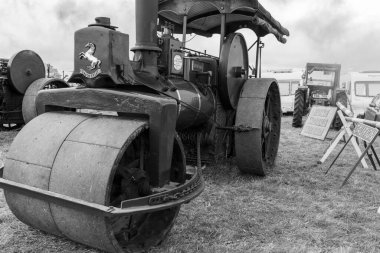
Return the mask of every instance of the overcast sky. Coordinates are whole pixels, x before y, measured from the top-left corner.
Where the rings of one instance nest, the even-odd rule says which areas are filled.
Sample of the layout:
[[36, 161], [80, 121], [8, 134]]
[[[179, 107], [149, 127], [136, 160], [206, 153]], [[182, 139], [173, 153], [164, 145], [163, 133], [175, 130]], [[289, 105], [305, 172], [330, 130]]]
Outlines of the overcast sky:
[[[291, 32], [286, 44], [279, 43], [272, 35], [268, 35], [263, 39], [265, 46], [263, 53], [263, 68], [301, 68], [308, 62], [341, 63], [344, 71], [374, 70], [380, 70], [380, 23], [379, 19], [380, 1], [376, 0], [269, 0], [261, 0], [260, 3], [285, 27]], [[109, 16], [113, 25], [118, 26], [119, 31], [130, 34], [130, 45], [134, 45], [135, 41], [134, 0], [114, 0], [110, 1], [94, 0], [1, 0], [0, 15], [1, 19], [0, 32], [0, 58], [9, 58], [15, 53], [24, 49], [30, 49], [36, 51], [46, 63], [49, 63], [61, 70], [69, 71], [73, 69], [73, 50], [74, 42], [73, 35], [75, 31], [94, 22], [94, 18], [98, 16]], [[218, 51], [219, 38], [215, 36], [211, 38], [196, 37], [187, 46], [199, 50], [205, 50], [216, 55]], [[249, 46], [255, 39], [254, 33], [243, 31]], [[251, 55], [252, 65], [254, 55]]]

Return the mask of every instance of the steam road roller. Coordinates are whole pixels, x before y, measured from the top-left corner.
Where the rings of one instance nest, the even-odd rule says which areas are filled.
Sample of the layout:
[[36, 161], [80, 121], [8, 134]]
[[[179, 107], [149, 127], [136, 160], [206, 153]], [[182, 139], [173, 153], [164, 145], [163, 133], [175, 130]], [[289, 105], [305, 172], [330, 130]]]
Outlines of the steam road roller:
[[35, 104], [35, 100], [39, 90], [52, 88], [63, 88], [67, 87], [67, 83], [59, 79], [51, 78], [45, 78], [45, 69], [43, 61], [38, 54], [30, 50], [23, 50], [13, 55], [10, 59], [0, 58], [0, 129], [5, 130], [11, 130], [19, 127], [33, 118], [37, 115]]
[[[4, 188], [7, 202], [14, 215], [28, 225], [108, 252], [141, 252], [161, 243], [171, 228], [181, 206], [199, 195], [205, 187], [200, 171], [202, 163], [211, 163], [228, 156], [235, 156], [239, 170], [246, 173], [262, 175], [274, 164], [279, 142], [281, 109], [279, 90], [275, 79], [260, 79], [261, 37], [272, 34], [283, 44], [290, 33], [256, 1], [216, 0], [203, 1], [167, 0], [136, 0], [136, 44], [132, 49], [134, 57], [129, 60], [129, 36], [116, 30], [107, 17], [97, 17], [96, 22], [75, 32], [74, 71], [69, 81], [81, 84], [75, 88], [40, 90], [35, 100], [37, 115], [17, 135], [8, 153], [0, 185]], [[220, 34], [220, 56], [215, 56], [186, 47], [186, 36], [190, 33], [206, 36]], [[244, 37], [235, 31], [241, 28], [251, 29], [258, 37], [252, 48], [256, 48], [256, 65], [252, 74], [256, 78], [249, 78], [248, 50]], [[174, 35], [182, 34], [184, 39], [180, 41]], [[85, 110], [108, 113], [84, 113]], [[193, 162], [196, 166], [185, 166]]]

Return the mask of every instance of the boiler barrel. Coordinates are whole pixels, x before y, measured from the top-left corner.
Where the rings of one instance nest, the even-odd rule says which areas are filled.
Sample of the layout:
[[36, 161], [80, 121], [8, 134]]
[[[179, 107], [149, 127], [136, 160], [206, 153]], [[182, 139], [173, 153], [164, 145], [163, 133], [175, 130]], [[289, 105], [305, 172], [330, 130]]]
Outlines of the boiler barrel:
[[182, 102], [179, 103], [178, 110], [177, 129], [182, 129], [199, 126], [207, 122], [211, 118], [215, 111], [216, 105], [216, 100], [214, 94], [210, 88], [200, 88], [193, 83], [182, 80], [176, 79], [169, 80], [177, 89], [176, 91], [170, 92], [170, 95], [176, 98]]

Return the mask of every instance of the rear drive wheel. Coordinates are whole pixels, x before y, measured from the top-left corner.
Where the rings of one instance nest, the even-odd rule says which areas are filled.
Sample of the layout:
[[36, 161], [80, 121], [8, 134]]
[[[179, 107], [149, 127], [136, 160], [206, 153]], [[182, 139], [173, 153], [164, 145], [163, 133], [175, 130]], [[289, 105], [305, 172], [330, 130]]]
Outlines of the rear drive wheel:
[[276, 83], [269, 80], [255, 79], [249, 79], [244, 85], [238, 104], [235, 125], [242, 127], [243, 131], [235, 131], [235, 141], [236, 159], [238, 167], [241, 172], [246, 173], [264, 176], [268, 170], [274, 165], [278, 149], [281, 125], [281, 105], [279, 89]]
[[294, 106], [293, 117], [292, 126], [295, 127], [301, 127], [302, 125], [302, 117], [304, 113], [305, 107], [305, 100], [304, 91], [299, 89], [297, 89], [295, 93], [295, 99]]

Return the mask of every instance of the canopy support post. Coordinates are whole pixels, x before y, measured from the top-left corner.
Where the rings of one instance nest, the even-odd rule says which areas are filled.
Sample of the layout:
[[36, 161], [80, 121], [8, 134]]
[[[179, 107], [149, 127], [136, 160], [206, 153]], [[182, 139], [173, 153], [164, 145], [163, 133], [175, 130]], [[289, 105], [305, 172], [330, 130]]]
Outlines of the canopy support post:
[[225, 32], [225, 30], [226, 26], [225, 28], [226, 20], [226, 15], [227, 14], [223, 13], [221, 15], [221, 24], [220, 39], [220, 54], [221, 52], [224, 40], [226, 30]]
[[257, 41], [256, 41], [248, 48], [248, 52], [249, 51], [256, 45]]
[[183, 34], [182, 43], [182, 47], [184, 47], [185, 49], [186, 45], [186, 41], [187, 27], [187, 15], [184, 15], [183, 18]]
[[261, 72], [262, 74], [261, 68], [262, 64], [261, 60], [262, 62], [262, 50], [264, 47], [264, 43], [260, 41], [259, 46], [260, 50], [259, 51], [259, 64], [260, 68], [259, 73], [259, 78], [261, 78]]
[[[256, 66], [255, 77], [258, 78], [259, 78], [259, 72], [261, 77], [261, 49], [260, 50], [261, 37], [258, 36], [257, 38], [256, 45]], [[260, 66], [259, 65], [260, 63]], [[260, 68], [260, 71], [259, 69]]]

